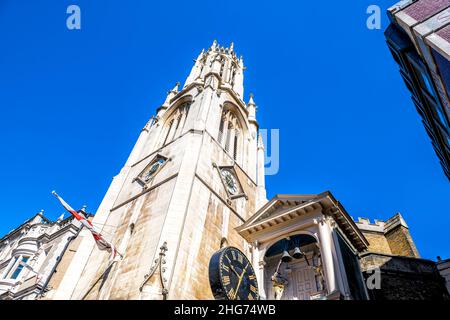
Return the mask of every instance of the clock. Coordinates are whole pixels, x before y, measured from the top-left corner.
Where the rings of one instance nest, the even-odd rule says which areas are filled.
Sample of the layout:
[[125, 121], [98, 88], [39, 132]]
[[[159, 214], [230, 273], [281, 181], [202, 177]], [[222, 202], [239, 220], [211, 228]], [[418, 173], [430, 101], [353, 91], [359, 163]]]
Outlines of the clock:
[[239, 189], [238, 183], [236, 178], [232, 172], [226, 169], [222, 169], [221, 172], [221, 174], [228, 192], [232, 195], [236, 195], [238, 193]]
[[144, 181], [147, 182], [152, 179], [152, 178], [154, 175], [164, 163], [166, 161], [163, 159], [159, 159], [151, 165], [149, 169], [147, 170], [143, 176]]
[[211, 258], [209, 266], [209, 277], [211, 289], [216, 300], [259, 300], [259, 294], [257, 281], [255, 272], [250, 262], [245, 255], [239, 249], [232, 247], [225, 247], [214, 254]]

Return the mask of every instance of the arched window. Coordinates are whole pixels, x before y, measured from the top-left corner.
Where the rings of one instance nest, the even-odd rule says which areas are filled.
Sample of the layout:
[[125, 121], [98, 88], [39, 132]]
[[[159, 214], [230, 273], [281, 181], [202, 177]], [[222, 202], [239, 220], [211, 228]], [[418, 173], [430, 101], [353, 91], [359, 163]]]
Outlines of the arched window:
[[234, 128], [232, 123], [230, 121], [228, 124], [227, 136], [226, 134], [225, 149], [228, 153], [230, 148], [231, 137]]
[[238, 155], [239, 138], [239, 131], [237, 130], [235, 130], [234, 143], [233, 154], [233, 158], [236, 162]]
[[224, 128], [224, 126], [226, 119], [223, 117], [222, 116], [219, 128], [218, 142], [221, 144], [222, 143]]
[[217, 139], [219, 143], [225, 150], [236, 161], [239, 159], [242, 148], [242, 132], [239, 120], [235, 114], [229, 110], [225, 110], [222, 115], [219, 127], [218, 139]]
[[172, 141], [176, 138], [180, 136], [183, 130], [189, 110], [191, 103], [187, 102], [177, 108], [172, 114], [167, 122], [168, 124], [166, 128], [165, 134], [165, 138], [163, 144], [163, 146]]
[[167, 142], [170, 134], [171, 133], [174, 121], [174, 119], [172, 119], [169, 123], [169, 124], [166, 130], [166, 135], [164, 140], [163, 145], [166, 145]]

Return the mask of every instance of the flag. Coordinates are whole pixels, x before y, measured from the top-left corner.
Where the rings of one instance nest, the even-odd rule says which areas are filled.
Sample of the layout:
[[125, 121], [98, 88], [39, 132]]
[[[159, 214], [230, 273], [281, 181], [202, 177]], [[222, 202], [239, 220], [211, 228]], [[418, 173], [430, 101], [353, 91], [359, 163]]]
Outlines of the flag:
[[26, 268], [36, 275], [36, 283], [37, 283], [42, 280], [43, 275], [35, 270], [33, 269], [34, 268], [27, 263], [22, 261], [18, 263], [20, 264], [19, 265], [25, 268]]
[[79, 221], [80, 221], [82, 225], [86, 227], [92, 234], [96, 242], [96, 243], [100, 250], [105, 250], [111, 253], [111, 258], [114, 259], [118, 253], [122, 258], [122, 256], [117, 250], [114, 245], [113, 245], [104, 238], [98, 230], [94, 227], [92, 223], [77, 211], [75, 210], [68, 204], [54, 191], [51, 193], [59, 200], [63, 207]]

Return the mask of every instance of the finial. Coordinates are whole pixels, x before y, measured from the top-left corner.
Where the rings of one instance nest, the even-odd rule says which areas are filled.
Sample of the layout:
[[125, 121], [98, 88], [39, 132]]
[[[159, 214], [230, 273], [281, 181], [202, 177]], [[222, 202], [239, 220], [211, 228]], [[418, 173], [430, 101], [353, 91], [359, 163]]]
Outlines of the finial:
[[212, 50], [216, 49], [217, 45], [217, 41], [215, 38], [211, 47]]
[[61, 222], [64, 218], [65, 214], [63, 213], [58, 217], [57, 222]]
[[230, 52], [233, 52], [234, 48], [234, 42], [231, 42], [230, 47]]
[[85, 212], [86, 212], [87, 205], [83, 205], [81, 210]]
[[244, 66], [243, 56], [241, 55], [240, 54], [239, 63], [240, 67], [245, 70], [246, 68]]
[[39, 213], [37, 214], [43, 215], [44, 213], [44, 209], [41, 209]]
[[178, 82], [174, 85], [176, 86], [169, 92], [172, 93], [178, 93], [179, 89], [178, 89], [180, 85], [180, 82]]
[[257, 145], [259, 149], [263, 149], [264, 147], [264, 140], [261, 132], [259, 132], [258, 137], [258, 141]]

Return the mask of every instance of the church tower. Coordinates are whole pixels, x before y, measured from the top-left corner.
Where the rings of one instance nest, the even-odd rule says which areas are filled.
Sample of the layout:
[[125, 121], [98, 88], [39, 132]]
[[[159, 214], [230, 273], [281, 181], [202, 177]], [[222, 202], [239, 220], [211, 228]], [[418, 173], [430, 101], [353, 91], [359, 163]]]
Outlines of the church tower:
[[251, 94], [248, 103], [244, 102], [243, 74], [245, 69], [243, 59], [235, 53], [233, 44], [228, 48], [220, 47], [215, 40], [210, 48], [201, 52], [183, 86], [178, 83], [168, 93], [163, 104], [143, 129], [126, 163], [109, 188], [95, 216], [93, 222], [123, 255], [123, 259], [111, 263], [107, 253], [98, 249], [88, 230], [83, 230], [79, 235], [80, 246], [57, 291], [49, 293], [48, 298], [59, 299], [212, 299], [208, 276], [209, 258], [224, 245], [236, 246], [250, 256], [249, 246], [235, 229], [240, 226], [266, 202], [264, 175], [264, 147], [258, 133], [258, 124], [256, 118], [256, 105]]

